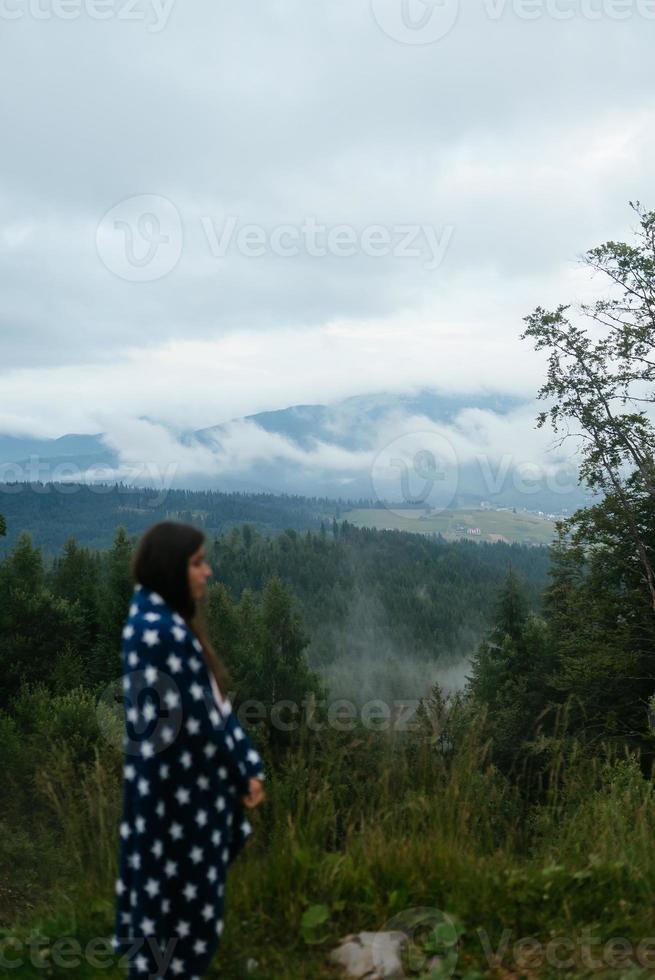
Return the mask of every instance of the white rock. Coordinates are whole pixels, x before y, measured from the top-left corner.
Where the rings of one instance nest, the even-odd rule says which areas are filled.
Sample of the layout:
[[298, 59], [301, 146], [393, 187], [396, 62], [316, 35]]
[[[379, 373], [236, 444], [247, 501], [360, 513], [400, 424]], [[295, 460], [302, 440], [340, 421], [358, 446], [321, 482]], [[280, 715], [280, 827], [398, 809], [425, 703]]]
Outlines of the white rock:
[[368, 980], [384, 980], [403, 977], [404, 973], [400, 954], [402, 945], [408, 940], [406, 934], [399, 931], [391, 932], [362, 932], [346, 936], [341, 939], [341, 945], [331, 952], [330, 958], [344, 969], [344, 977], [361, 978]]

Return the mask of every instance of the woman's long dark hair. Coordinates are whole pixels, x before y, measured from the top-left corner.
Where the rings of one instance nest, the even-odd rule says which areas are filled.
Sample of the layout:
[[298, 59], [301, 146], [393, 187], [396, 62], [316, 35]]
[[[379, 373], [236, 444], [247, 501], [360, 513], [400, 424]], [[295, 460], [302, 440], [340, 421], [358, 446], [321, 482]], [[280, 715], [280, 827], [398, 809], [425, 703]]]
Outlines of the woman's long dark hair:
[[227, 698], [231, 680], [228, 669], [209, 641], [203, 616], [190, 591], [188, 576], [188, 560], [204, 543], [205, 535], [193, 525], [165, 520], [152, 526], [141, 538], [132, 562], [132, 573], [134, 580], [147, 590], [157, 592], [171, 608], [182, 616], [201, 643], [208, 668], [212, 671], [223, 697]]

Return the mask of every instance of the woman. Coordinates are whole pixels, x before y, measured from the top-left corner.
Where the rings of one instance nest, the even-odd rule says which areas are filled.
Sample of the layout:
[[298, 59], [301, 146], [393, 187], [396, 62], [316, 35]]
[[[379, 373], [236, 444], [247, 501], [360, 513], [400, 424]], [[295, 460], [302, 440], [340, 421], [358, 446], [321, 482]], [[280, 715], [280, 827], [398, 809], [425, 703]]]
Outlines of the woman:
[[211, 571], [205, 559], [203, 534], [193, 526], [165, 521], [151, 527], [142, 538], [133, 562], [134, 596], [123, 632], [123, 683], [126, 705], [125, 755], [114, 949], [129, 962], [129, 977], [200, 979], [214, 956], [224, 925], [224, 892], [227, 869], [253, 832], [242, 807], [253, 808], [264, 800], [262, 760], [236, 718], [227, 695], [229, 674], [210, 644], [197, 618], [197, 602], [203, 598]]

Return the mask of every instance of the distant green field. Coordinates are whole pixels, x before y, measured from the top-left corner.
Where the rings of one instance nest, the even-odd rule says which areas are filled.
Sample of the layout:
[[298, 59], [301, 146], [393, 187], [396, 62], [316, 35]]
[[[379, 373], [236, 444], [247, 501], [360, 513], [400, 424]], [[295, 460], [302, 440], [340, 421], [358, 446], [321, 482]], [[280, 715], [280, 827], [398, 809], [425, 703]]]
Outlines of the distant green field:
[[[359, 527], [406, 531], [425, 534], [441, 533], [448, 541], [463, 538], [477, 541], [503, 541], [539, 545], [549, 545], [555, 536], [555, 529], [552, 521], [527, 513], [473, 509], [429, 512], [425, 511], [378, 508], [380, 509], [354, 509], [342, 514], [342, 518]], [[480, 528], [480, 534], [467, 534], [469, 528]]]

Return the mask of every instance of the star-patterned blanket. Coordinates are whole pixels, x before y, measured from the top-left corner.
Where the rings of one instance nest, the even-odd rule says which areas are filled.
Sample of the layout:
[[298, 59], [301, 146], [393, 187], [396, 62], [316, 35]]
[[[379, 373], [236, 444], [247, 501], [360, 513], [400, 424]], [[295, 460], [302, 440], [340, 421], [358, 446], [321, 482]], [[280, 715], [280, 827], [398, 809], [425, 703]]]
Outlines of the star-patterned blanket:
[[226, 698], [222, 705], [216, 703], [201, 645], [183, 618], [156, 593], [137, 584], [124, 629], [122, 646], [125, 713], [123, 801], [120, 835], [114, 948], [123, 963], [129, 963], [129, 977], [158, 978], [181, 977], [199, 980], [214, 956], [224, 927], [224, 892], [227, 869], [252, 833], [240, 797], [248, 793], [250, 777], [264, 778], [262, 762]]

